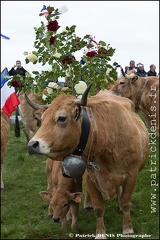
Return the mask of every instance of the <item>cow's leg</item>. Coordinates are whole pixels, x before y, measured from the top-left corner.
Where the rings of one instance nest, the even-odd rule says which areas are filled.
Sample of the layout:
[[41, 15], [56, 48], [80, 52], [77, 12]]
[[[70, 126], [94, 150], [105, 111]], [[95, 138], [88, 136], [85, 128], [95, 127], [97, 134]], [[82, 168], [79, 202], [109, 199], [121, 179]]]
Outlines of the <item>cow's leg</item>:
[[61, 228], [63, 232], [65, 232], [67, 228], [67, 218], [65, 216], [61, 221]]
[[70, 208], [67, 214], [67, 221], [73, 220], [72, 219], [71, 211]]
[[84, 209], [93, 209], [91, 199], [89, 194], [87, 190], [86, 190], [85, 194], [84, 205]]
[[48, 192], [52, 192], [53, 191], [52, 176], [52, 170], [54, 161], [52, 159], [48, 158], [47, 157], [46, 164], [46, 168], [47, 182], [47, 190]]
[[132, 199], [132, 196], [133, 190], [135, 186], [136, 180], [136, 176], [132, 175], [131, 177], [127, 178], [123, 186], [122, 195], [121, 193], [120, 200], [120, 209], [122, 210], [123, 214], [123, 223], [122, 227], [123, 231], [123, 234], [129, 234], [134, 233], [131, 220], [130, 211]]
[[122, 210], [120, 206], [120, 199], [122, 192], [122, 186], [119, 186], [116, 192], [117, 192], [118, 204], [119, 210], [122, 211]]
[[100, 192], [93, 181], [91, 180], [89, 176], [85, 174], [85, 178], [84, 179], [86, 188], [91, 198], [92, 205], [96, 216], [96, 235], [95, 239], [106, 239], [106, 231], [104, 223], [104, 217], [105, 207], [104, 203], [103, 198]]
[[78, 219], [79, 207], [79, 203], [76, 203], [72, 201], [70, 208], [72, 219], [72, 221], [71, 228], [73, 232], [77, 232], [78, 230]]

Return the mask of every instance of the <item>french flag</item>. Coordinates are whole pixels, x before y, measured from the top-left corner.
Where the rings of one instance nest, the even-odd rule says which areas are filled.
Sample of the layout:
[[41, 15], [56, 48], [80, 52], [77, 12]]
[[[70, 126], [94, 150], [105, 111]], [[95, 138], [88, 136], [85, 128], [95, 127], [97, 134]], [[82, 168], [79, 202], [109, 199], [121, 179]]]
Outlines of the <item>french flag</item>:
[[48, 12], [46, 7], [44, 7], [41, 9], [41, 13], [45, 15], [48, 15], [50, 13]]
[[2, 38], [6, 40], [10, 40], [10, 38], [2, 34], [0, 34]]
[[[5, 113], [8, 117], [10, 117], [12, 113], [20, 103], [20, 102], [17, 95], [16, 94], [14, 87], [9, 87], [7, 84], [8, 79], [9, 81], [9, 75], [8, 70], [6, 67], [1, 73], [1, 108]], [[7, 78], [4, 76], [8, 76]]]
[[[52, 17], [55, 16], [59, 15], [68, 11], [67, 7], [65, 6], [67, 5], [64, 5], [62, 6], [58, 9], [59, 13], [57, 14], [51, 14]], [[45, 15], [46, 18], [49, 14], [49, 12], [48, 12], [46, 7], [44, 5], [42, 9], [41, 8], [41, 13]]]

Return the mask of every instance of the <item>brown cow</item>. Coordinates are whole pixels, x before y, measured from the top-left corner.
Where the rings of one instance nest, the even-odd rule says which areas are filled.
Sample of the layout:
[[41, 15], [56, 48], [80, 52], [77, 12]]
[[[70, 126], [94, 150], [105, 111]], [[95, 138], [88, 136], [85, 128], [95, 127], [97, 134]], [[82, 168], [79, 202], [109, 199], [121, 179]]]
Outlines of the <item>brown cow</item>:
[[47, 191], [43, 191], [39, 193], [42, 197], [42, 198], [50, 202], [49, 207], [49, 215], [51, 215], [54, 222], [61, 222], [62, 231], [63, 230], [65, 230], [67, 226], [67, 215], [70, 211], [72, 222], [71, 227], [74, 232], [78, 230], [78, 221], [79, 203], [81, 202], [82, 194], [82, 179], [77, 179], [67, 178], [62, 175], [61, 164], [61, 162], [57, 161], [53, 161], [52, 159], [48, 158], [47, 157], [46, 164], [46, 169], [48, 181], [48, 184]]
[[[148, 158], [149, 148], [149, 139], [148, 132], [143, 122], [135, 113], [131, 107], [131, 101], [127, 98], [121, 101], [122, 97], [118, 96], [116, 102], [115, 96], [105, 91], [105, 92], [89, 98], [87, 102], [87, 97], [91, 84], [86, 90], [81, 100], [75, 99], [72, 95], [60, 96], [54, 99], [49, 107], [42, 116], [42, 122], [41, 126], [32, 139], [28, 142], [28, 152], [34, 154], [42, 154], [54, 159], [61, 161], [67, 156], [77, 151], [81, 153], [81, 157], [87, 162], [91, 161], [98, 167], [87, 166], [85, 172], [86, 178], [85, 185], [90, 196], [97, 221], [96, 226], [96, 238], [106, 236], [104, 221], [105, 204], [104, 206], [103, 196], [111, 201], [119, 191], [119, 206], [123, 213], [123, 234], [134, 233], [131, 220], [130, 211], [132, 199], [132, 195], [138, 176], [138, 172], [143, 169]], [[84, 147], [80, 139], [87, 139], [86, 132], [89, 132], [88, 139]], [[91, 126], [84, 130], [82, 126]], [[86, 117], [90, 115], [93, 117]]]
[[[20, 91], [19, 96], [20, 103], [18, 107], [19, 113], [22, 119], [23, 125], [23, 130], [26, 137], [27, 142], [33, 137], [36, 131], [38, 125], [39, 128], [39, 122], [34, 116], [34, 111], [32, 107], [27, 103], [25, 96], [23, 92], [21, 92]], [[41, 104], [42, 104], [42, 100], [38, 98], [38, 94], [34, 92], [31, 91], [28, 95], [29, 98], [36, 103]]]
[[9, 142], [10, 128], [10, 122], [8, 117], [1, 109], [1, 189], [4, 189], [4, 185], [2, 175], [3, 169], [4, 157], [7, 150], [8, 140]]
[[144, 77], [144, 78], [137, 76], [131, 70], [128, 74], [124, 74], [124, 77], [123, 77], [119, 79], [115, 82], [113, 87], [109, 90], [113, 93], [117, 95], [131, 99], [134, 102], [136, 111], [140, 110], [144, 118], [146, 125], [151, 129], [152, 133], [155, 133], [155, 135], [159, 136], [159, 78], [157, 77]]

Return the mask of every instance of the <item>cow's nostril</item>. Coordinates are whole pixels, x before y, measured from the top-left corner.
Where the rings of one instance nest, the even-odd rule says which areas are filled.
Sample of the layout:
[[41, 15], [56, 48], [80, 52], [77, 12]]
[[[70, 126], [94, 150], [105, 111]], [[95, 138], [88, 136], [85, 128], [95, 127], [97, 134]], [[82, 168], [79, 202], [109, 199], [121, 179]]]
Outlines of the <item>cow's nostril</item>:
[[30, 154], [34, 154], [39, 152], [39, 147], [38, 149], [39, 143], [38, 141], [30, 141], [28, 144], [28, 150]]
[[51, 219], [55, 222], [58, 222], [59, 224], [60, 220], [60, 217], [54, 217]]
[[38, 140], [37, 142], [36, 140], [34, 144], [33, 142], [33, 148], [37, 148], [37, 147], [39, 144]]

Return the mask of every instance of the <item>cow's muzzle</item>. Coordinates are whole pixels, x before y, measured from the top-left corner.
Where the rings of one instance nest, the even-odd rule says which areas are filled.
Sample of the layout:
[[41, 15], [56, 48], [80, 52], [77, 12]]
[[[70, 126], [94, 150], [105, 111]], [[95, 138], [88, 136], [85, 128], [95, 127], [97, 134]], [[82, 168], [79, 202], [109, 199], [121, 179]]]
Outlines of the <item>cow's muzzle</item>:
[[37, 141], [30, 141], [28, 144], [28, 152], [31, 154], [40, 154], [39, 146], [39, 142]]

